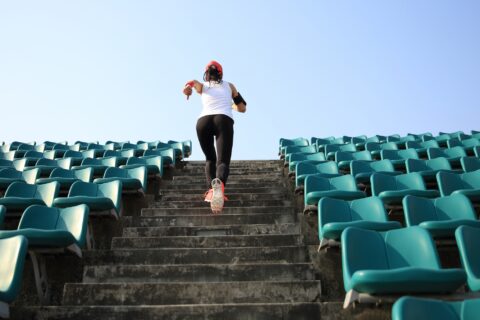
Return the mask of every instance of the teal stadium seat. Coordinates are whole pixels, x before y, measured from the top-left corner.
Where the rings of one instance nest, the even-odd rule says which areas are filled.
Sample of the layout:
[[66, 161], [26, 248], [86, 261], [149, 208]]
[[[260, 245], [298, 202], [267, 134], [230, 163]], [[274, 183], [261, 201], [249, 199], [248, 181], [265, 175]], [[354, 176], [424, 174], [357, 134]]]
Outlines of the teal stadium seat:
[[284, 150], [284, 163], [286, 166], [290, 162], [290, 158], [292, 154], [301, 153], [310, 154], [308, 153], [313, 153], [317, 152], [316, 147], [317, 146], [286, 146]]
[[396, 143], [392, 142], [380, 143], [373, 142], [369, 142], [365, 144], [365, 150], [369, 150], [371, 154], [373, 159], [380, 159], [381, 157], [381, 150], [398, 150], [398, 147]]
[[323, 138], [315, 137], [311, 137], [310, 142], [311, 145], [316, 145], [319, 140], [321, 145], [324, 142], [330, 142], [336, 138], [332, 136], [329, 137], [321, 137]]
[[457, 195], [447, 196], [434, 199], [423, 198], [414, 196], [406, 196], [403, 200], [403, 204], [406, 226], [419, 226], [429, 231], [434, 238], [453, 238], [456, 228], [462, 225], [467, 225], [475, 227], [480, 227], [480, 221], [477, 220], [475, 211], [469, 199], [463, 195], [459, 194]]
[[289, 173], [295, 173], [296, 169], [296, 165], [301, 162], [307, 161], [312, 162], [320, 162], [327, 161], [323, 152], [316, 152], [314, 153], [294, 153], [290, 155], [289, 168]]
[[433, 239], [427, 231], [419, 227], [411, 227], [382, 232], [350, 227], [343, 232], [341, 237], [342, 259], [342, 267], [344, 286], [347, 293], [344, 304], [345, 309], [353, 302], [362, 300], [361, 294], [365, 294], [372, 298], [380, 298], [379, 295], [400, 295], [406, 293], [432, 293], [441, 294], [455, 291], [466, 282], [465, 270], [452, 268], [442, 270]]
[[59, 182], [61, 190], [69, 190], [72, 184], [77, 181], [91, 182], [93, 177], [93, 168], [75, 169], [69, 170], [61, 168], [56, 168], [51, 172], [50, 177], [46, 178], [40, 178], [36, 180], [36, 184], [41, 184], [48, 183], [54, 181]]
[[460, 254], [460, 258], [467, 275], [467, 284], [471, 291], [480, 291], [480, 254], [478, 249], [478, 245], [480, 242], [480, 229], [470, 226], [460, 226], [455, 232], [455, 237]]
[[279, 145], [279, 155], [281, 156], [285, 154], [285, 147], [290, 146], [307, 146], [309, 145], [309, 141], [307, 139], [303, 138], [300, 137], [300, 138], [289, 139], [285, 138], [280, 138]]
[[354, 227], [379, 231], [387, 231], [392, 229], [401, 228], [401, 224], [396, 221], [389, 221], [385, 209], [381, 200], [376, 197], [370, 197], [349, 201], [340, 200], [326, 197], [319, 200], [318, 207], [318, 218], [319, 238], [320, 242], [319, 249], [320, 250], [333, 242], [339, 241], [342, 233], [348, 227]]
[[109, 157], [107, 158], [103, 158], [99, 159], [93, 158], [87, 158], [83, 159], [81, 165], [79, 166], [73, 166], [72, 169], [77, 169], [92, 168], [93, 170], [93, 175], [96, 176], [103, 176], [108, 167], [117, 167], [117, 158], [115, 157]]
[[297, 188], [296, 192], [303, 190], [303, 187], [306, 177], [313, 175], [318, 177], [331, 178], [341, 176], [339, 172], [338, 167], [336, 163], [332, 161], [326, 161], [316, 162], [304, 161], [298, 163], [296, 169], [295, 177], [296, 181], [296, 188]]
[[32, 150], [26, 152], [23, 158], [27, 159], [26, 160], [26, 166], [34, 166], [39, 159], [44, 158], [44, 154], [45, 153]]
[[8, 304], [14, 301], [21, 288], [22, 277], [28, 246], [28, 242], [26, 238], [22, 236], [18, 236], [0, 240], [0, 261], [1, 259], [0, 268], [1, 281], [0, 290], [0, 318], [9, 318], [10, 314]]
[[463, 140], [455, 139], [451, 139], [447, 141], [447, 144], [448, 148], [453, 148], [458, 146], [463, 148], [467, 154], [467, 155], [472, 156], [474, 155], [474, 148], [478, 146], [480, 146], [480, 140], [475, 138], [470, 138], [468, 139]]
[[408, 159], [406, 162], [406, 167], [407, 173], [417, 172], [423, 177], [426, 182], [436, 182], [436, 174], [441, 171], [454, 173], [459, 171], [455, 170], [452, 170], [450, 163], [447, 159], [443, 158], [436, 158], [434, 159], [428, 160]]
[[476, 204], [480, 202], [480, 170], [459, 174], [444, 172], [439, 172], [436, 177], [437, 177], [437, 181], [441, 195], [445, 196], [457, 194], [463, 194], [469, 198], [472, 202]]
[[439, 132], [439, 136], [447, 135], [451, 138], [449, 139], [457, 139], [464, 140], [470, 138], [470, 136], [466, 134], [462, 131], [456, 131], [454, 132], [449, 132], [451, 133], [443, 132]]
[[427, 132], [423, 133], [417, 133], [419, 134], [408, 133], [409, 136], [413, 136], [415, 140], [422, 140], [423, 142], [423, 138], [424, 136], [433, 137], [433, 134], [430, 132]]
[[399, 149], [406, 149], [406, 143], [408, 142], [417, 141], [414, 136], [408, 135], [403, 137], [399, 137], [391, 136], [387, 137], [387, 142], [392, 142], [396, 143]]
[[161, 177], [163, 176], [163, 158], [160, 156], [149, 156], [145, 157], [132, 157], [128, 158], [126, 165], [120, 166], [120, 168], [125, 169], [130, 169], [143, 166], [147, 167], [147, 172], [149, 176], [153, 176], [157, 175]]
[[167, 143], [173, 147], [174, 147], [176, 143], [181, 143], [183, 146], [183, 158], [189, 158], [192, 152], [192, 141], [190, 140], [180, 141], [168, 140]]
[[117, 164], [118, 166], [123, 165], [125, 165], [128, 159], [128, 158], [136, 156], [135, 155], [135, 151], [132, 149], [129, 149], [125, 150], [119, 150], [121, 151], [115, 150], [106, 150], [104, 154], [104, 158], [111, 157], [116, 157], [117, 159]]
[[386, 206], [391, 209], [402, 204], [403, 197], [409, 195], [413, 195], [421, 197], [434, 198], [440, 195], [437, 190], [426, 190], [425, 184], [420, 174], [415, 172], [416, 173], [403, 174], [394, 176], [377, 173], [372, 174], [371, 179], [371, 183], [372, 195], [380, 197]]
[[389, 175], [397, 175], [403, 173], [399, 171], [395, 171], [393, 164], [390, 160], [370, 161], [361, 161], [355, 160], [350, 163], [350, 173], [355, 179], [358, 184], [370, 185], [370, 178], [372, 174], [376, 172]]
[[145, 194], [147, 187], [147, 168], [144, 166], [140, 166], [138, 167], [129, 169], [113, 168], [109, 168], [106, 170], [103, 178], [98, 178], [94, 180], [94, 183], [101, 184], [111, 182], [119, 179], [122, 183], [122, 193], [138, 193]]
[[322, 139], [324, 138], [312, 138], [312, 145], [314, 145], [316, 146], [316, 150], [319, 152], [325, 153], [325, 146], [329, 144], [333, 144], [334, 137], [329, 137], [329, 138]]
[[319, 200], [324, 197], [328, 197], [346, 200], [352, 200], [362, 198], [366, 196], [364, 192], [358, 190], [355, 180], [352, 175], [346, 175], [338, 177], [329, 178], [325, 178], [313, 175], [314, 176], [309, 176], [305, 179], [304, 196], [304, 200], [305, 208], [304, 212], [315, 211]]
[[122, 200], [121, 196], [122, 192], [122, 183], [118, 180], [101, 184], [91, 183], [87, 183], [80, 181], [75, 182], [71, 187], [67, 197], [57, 198], [54, 201], [53, 206], [63, 208], [83, 204], [87, 204], [90, 210], [90, 215], [105, 215], [105, 213], [117, 219], [122, 215]]
[[39, 169], [30, 169], [22, 171], [19, 171], [13, 168], [5, 168], [0, 170], [0, 190], [6, 190], [11, 183], [16, 182], [24, 182], [30, 184], [35, 184], [36, 179], [39, 175]]
[[144, 157], [151, 156], [161, 156], [163, 160], [162, 161], [164, 166], [170, 166], [175, 167], [176, 161], [175, 152], [173, 148], [166, 148], [164, 149], [159, 149], [145, 150], [143, 154]]
[[335, 160], [335, 155], [337, 151], [348, 152], [356, 152], [357, 150], [354, 144], [349, 143], [347, 144], [334, 144], [326, 145], [325, 147], [325, 151], [326, 159], [329, 160]]
[[418, 154], [415, 149], [404, 149], [402, 150], [381, 150], [381, 159], [384, 160], [391, 160], [392, 163], [396, 169], [400, 171], [404, 171], [405, 169], [405, 161], [408, 159], [419, 159]]
[[366, 143], [371, 142], [379, 143], [380, 141], [379, 137], [377, 136], [372, 136], [374, 137], [369, 137], [363, 140], [362, 138], [357, 137], [353, 137], [351, 143], [355, 144], [356, 147], [358, 151], [362, 151], [366, 149], [365, 148]]
[[460, 160], [461, 166], [463, 171], [466, 172], [470, 172], [478, 170], [480, 170], [480, 158], [474, 157], [462, 157]]
[[395, 302], [392, 309], [392, 320], [432, 319], [439, 320], [477, 320], [480, 313], [480, 299], [470, 299], [462, 301], [449, 302], [440, 300], [429, 299], [405, 296]]
[[369, 151], [364, 150], [364, 151], [351, 152], [347, 152], [337, 151], [335, 154], [335, 161], [337, 162], [339, 170], [346, 172], [350, 172], [350, 163], [355, 160], [359, 160], [370, 161], [372, 160], [372, 157]]
[[59, 190], [59, 182], [52, 182], [41, 185], [33, 185], [22, 182], [13, 182], [7, 189], [3, 198], [0, 198], [0, 205], [4, 205], [7, 209], [8, 213], [19, 212], [23, 212], [28, 206], [37, 204], [38, 205], [52, 206], [53, 200], [57, 197]]
[[428, 158], [431, 159], [442, 157], [446, 158], [451, 164], [454, 169], [460, 168], [460, 158], [462, 157], [466, 157], [467, 155], [463, 147], [458, 146], [449, 149], [443, 148], [445, 149], [437, 148], [428, 148], [427, 150]]
[[54, 160], [42, 158], [37, 161], [34, 167], [40, 170], [39, 176], [42, 177], [48, 177], [55, 168], [60, 168], [67, 169], [67, 170], [71, 168], [71, 159], [69, 158], [65, 158], [57, 160]]
[[428, 158], [427, 151], [428, 148], [439, 148], [438, 142], [435, 140], [429, 140], [425, 141], [410, 141], [406, 142], [406, 148], [409, 149], [414, 149], [417, 151], [419, 158], [423, 159], [427, 159]]

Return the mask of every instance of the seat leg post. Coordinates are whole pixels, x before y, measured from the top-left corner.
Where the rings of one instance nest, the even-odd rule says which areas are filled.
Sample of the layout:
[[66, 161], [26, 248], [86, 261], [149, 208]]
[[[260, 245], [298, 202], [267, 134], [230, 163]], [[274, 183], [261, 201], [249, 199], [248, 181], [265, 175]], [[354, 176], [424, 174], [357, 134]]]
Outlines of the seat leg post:
[[328, 244], [328, 240], [326, 240], [323, 238], [322, 238], [319, 245], [317, 252], [319, 252]]
[[35, 253], [34, 251], [30, 250], [29, 253], [33, 265], [35, 280], [37, 292], [41, 305], [48, 305], [50, 301], [50, 289], [48, 285], [48, 279], [46, 269], [46, 262], [44, 257], [40, 254]]
[[347, 309], [351, 303], [355, 303], [359, 299], [359, 295], [356, 291], [352, 289], [353, 290], [348, 291], [345, 297], [344, 303], [343, 305], [343, 309]]
[[5, 319], [10, 317], [10, 313], [9, 306], [8, 304], [2, 301], [0, 301], [0, 318], [4, 318]]

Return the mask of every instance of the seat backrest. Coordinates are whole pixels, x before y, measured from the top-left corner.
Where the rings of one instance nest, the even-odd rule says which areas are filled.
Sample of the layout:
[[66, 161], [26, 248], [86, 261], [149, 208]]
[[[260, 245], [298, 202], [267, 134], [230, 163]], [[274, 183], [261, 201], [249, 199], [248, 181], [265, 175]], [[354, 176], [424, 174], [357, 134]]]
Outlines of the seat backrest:
[[357, 150], [355, 144], [349, 143], [342, 145], [339, 146], [338, 151], [347, 152], [356, 152]]
[[365, 145], [365, 150], [372, 151], [377, 150], [381, 150], [381, 146], [380, 148], [381, 143], [379, 142], [367, 142]]
[[87, 150], [81, 151], [82, 158], [96, 158], [95, 154], [95, 150], [91, 149], [93, 150]]
[[359, 173], [378, 172], [393, 172], [394, 170], [393, 164], [392, 164], [390, 160], [370, 161], [361, 161], [355, 160], [350, 163], [351, 174], [354, 176]]
[[396, 178], [397, 190], [413, 189], [414, 190], [426, 190], [426, 187], [423, 179], [421, 175], [417, 173], [413, 172], [415, 173], [411, 173], [394, 176], [395, 180]]
[[421, 149], [422, 147], [421, 142], [419, 141], [407, 141], [406, 144], [406, 148]]
[[432, 269], [439, 269], [441, 268], [438, 256], [434, 242], [428, 231], [422, 228], [413, 226], [415, 227], [410, 227], [388, 231], [381, 234], [384, 238], [389, 268], [392, 269], [407, 267], [414, 267]]
[[[392, 309], [392, 320], [424, 319], [447, 320], [468, 320], [460, 316], [463, 302], [446, 302], [441, 300], [437, 300], [421, 298], [416, 298], [405, 296], [395, 302]], [[458, 311], [451, 305], [458, 305]]]
[[5, 169], [0, 169], [0, 178], [20, 179], [24, 179], [23, 178], [22, 172], [17, 170], [13, 168], [3, 168]]
[[120, 152], [120, 156], [123, 157], [133, 157], [135, 154], [135, 150], [133, 149], [129, 149], [125, 150], [118, 151]]
[[105, 172], [103, 177], [106, 178], [127, 178], [128, 174], [127, 170], [114, 167], [109, 167]]
[[9, 303], [13, 301], [17, 295], [21, 287], [21, 280], [26, 256], [28, 248], [28, 240], [23, 236], [20, 235], [0, 240], [0, 248], [2, 263], [0, 263], [0, 278], [2, 282], [0, 286], [0, 292], [2, 292], [2, 301]]
[[[456, 229], [455, 234], [456, 241], [460, 252], [460, 257], [464, 268], [467, 274], [467, 281], [469, 285], [471, 290], [479, 290], [476, 278], [477, 279], [480, 278], [480, 263], [478, 247], [478, 243], [480, 243], [480, 228], [476, 228], [464, 225]], [[473, 281], [470, 279], [473, 278]]]
[[382, 192], [384, 191], [391, 190], [397, 190], [397, 185], [395, 177], [379, 173], [373, 173], [370, 178], [372, 195], [377, 196]]
[[111, 182], [99, 184], [98, 187], [98, 196], [100, 196], [110, 198], [117, 209], [117, 213], [119, 211], [121, 202], [122, 183], [118, 180], [116, 180]]
[[117, 166], [118, 158], [116, 157], [105, 157], [101, 159], [100, 160], [102, 165], [108, 166], [109, 167], [115, 167]]
[[120, 157], [122, 156], [121, 152], [112, 150], [106, 150], [104, 154], [104, 157], [111, 157], [115, 156], [116, 157]]
[[388, 142], [380, 144], [380, 150], [398, 150], [398, 145], [394, 142]]
[[282, 147], [294, 145], [301, 146], [308, 146], [309, 144], [309, 143], [308, 139], [302, 138], [297, 138], [291, 139], [281, 138], [279, 142], [281, 148]]
[[36, 186], [35, 198], [43, 200], [44, 203], [49, 207], [52, 205], [53, 201], [58, 195], [60, 187], [60, 186], [59, 182], [54, 181], [48, 183], [37, 185]]
[[453, 138], [448, 140], [447, 141], [447, 146], [448, 148], [452, 148], [458, 146], [463, 146], [462, 142], [457, 138]]
[[59, 214], [59, 209], [57, 208], [48, 207], [41, 205], [32, 205], [27, 208], [24, 212], [19, 222], [18, 229], [25, 229], [29, 228], [45, 230], [55, 230]]
[[425, 164], [427, 168], [427, 170], [452, 170], [451, 165], [449, 161], [445, 158], [441, 157], [439, 158], [432, 159], [428, 160], [425, 160]]
[[88, 182], [87, 183], [92, 181], [93, 173], [93, 169], [88, 167], [87, 168], [72, 170], [75, 177], [79, 179], [84, 182]]
[[439, 148], [439, 145], [437, 141], [435, 140], [426, 140], [428, 141], [424, 141], [420, 142], [422, 148], [428, 148], [430, 147]]
[[358, 220], [362, 220], [380, 222], [387, 222], [388, 220], [387, 213], [385, 209], [384, 205], [381, 199], [377, 197], [366, 197], [368, 198], [357, 199], [349, 202], [350, 206], [350, 210], [352, 221]]
[[147, 170], [146, 166], [141, 166], [139, 167], [125, 170], [127, 171], [127, 177], [130, 178], [137, 179], [140, 181], [143, 188], [144, 189], [146, 188], [147, 180]]
[[[408, 173], [415, 172], [429, 171], [430, 170], [427, 165], [425, 160], [415, 159], [407, 159], [405, 163], [406, 165], [406, 169]], [[445, 159], [443, 158], [438, 158], [441, 159]]]
[[41, 158], [36, 163], [37, 166], [49, 166], [58, 167], [58, 164], [56, 160]]
[[474, 157], [462, 157], [460, 160], [462, 168], [464, 171], [465, 172], [470, 172], [475, 171], [480, 169], [480, 158]]
[[419, 159], [418, 154], [416, 150], [414, 149], [405, 149], [403, 150], [383, 150], [381, 151], [381, 155], [382, 159], [398, 160], [411, 159]]
[[447, 157], [454, 158], [459, 157], [463, 157], [467, 156], [467, 155], [464, 148], [460, 146], [459, 146], [448, 149], [444, 149], [444, 151]]
[[86, 204], [81, 204], [76, 206], [58, 209], [58, 219], [56, 225], [56, 230], [64, 230], [69, 232], [73, 235], [77, 242], [80, 247], [84, 247], [86, 242], [86, 238], [88, 223], [89, 208]]
[[340, 146], [343, 146], [343, 144], [327, 144], [329, 145], [325, 145], [325, 155], [331, 152], [339, 151], [340, 150]]
[[306, 161], [304, 162], [299, 162], [296, 167], [296, 175], [301, 176], [299, 175], [308, 174], [338, 174], [338, 167], [336, 163], [332, 161], [325, 161], [321, 163], [314, 162], [314, 163]]
[[351, 152], [347, 152], [337, 151], [335, 154], [335, 160], [336, 162], [353, 160], [363, 160], [368, 161], [372, 160], [371, 154], [369, 151], [363, 150], [365, 151]]
[[72, 184], [69, 191], [68, 196], [69, 197], [79, 196], [96, 197], [98, 193], [98, 185], [93, 183], [88, 183], [81, 181], [77, 181]]
[[44, 154], [45, 153], [41, 152], [30, 150], [31, 151], [27, 151], [24, 156], [26, 158], [38, 158], [36, 159], [44, 158]]
[[320, 176], [311, 175], [313, 176], [307, 176], [305, 180], [305, 195], [306, 197], [307, 193], [313, 191], [311, 190], [318, 191], [326, 191], [330, 190], [330, 183], [328, 178], [318, 177]]
[[320, 161], [324, 161], [326, 160], [325, 156], [323, 152], [317, 152], [313, 153], [295, 153], [291, 154], [290, 159], [290, 161], [298, 161], [309, 160]]
[[[343, 200], [325, 197], [324, 197], [319, 200], [318, 205], [318, 218], [319, 226], [323, 226], [328, 223], [333, 222], [348, 222], [352, 221], [352, 218], [350, 210], [350, 206], [348, 202]], [[322, 234], [319, 234], [320, 238], [324, 238]], [[322, 228], [319, 228], [320, 232], [321, 232]]]
[[83, 153], [79, 151], [67, 150], [64, 154], [63, 158], [83, 158]]
[[139, 164], [146, 165], [147, 163], [146, 158], [133, 157], [129, 157], [127, 160], [126, 164], [128, 165]]
[[36, 188], [38, 188], [34, 185], [31, 185], [24, 182], [14, 182], [10, 184], [5, 192], [5, 197], [11, 197], [30, 198], [34, 198], [36, 192]]
[[471, 189], [480, 189], [480, 170], [476, 170], [476, 171], [469, 172], [461, 174], [461, 178], [463, 181], [466, 188]]
[[316, 151], [316, 147], [314, 146], [287, 146], [285, 149], [285, 155], [301, 152], [302, 153], [315, 153]]
[[436, 178], [439, 189], [440, 192], [442, 196], [446, 196], [451, 194], [453, 191], [466, 188], [465, 187], [465, 185], [460, 174], [453, 173], [447, 172], [441, 172], [443, 171], [436, 173]]
[[353, 176], [349, 175], [345, 175], [343, 176], [335, 177], [329, 179], [330, 185], [330, 190], [354, 191], [358, 191], [357, 185]]
[[81, 163], [82, 167], [84, 165], [103, 165], [101, 160], [100, 159], [92, 158], [84, 158]]
[[74, 170], [70, 170], [62, 168], [57, 168], [53, 169], [50, 175], [50, 178], [75, 178]]

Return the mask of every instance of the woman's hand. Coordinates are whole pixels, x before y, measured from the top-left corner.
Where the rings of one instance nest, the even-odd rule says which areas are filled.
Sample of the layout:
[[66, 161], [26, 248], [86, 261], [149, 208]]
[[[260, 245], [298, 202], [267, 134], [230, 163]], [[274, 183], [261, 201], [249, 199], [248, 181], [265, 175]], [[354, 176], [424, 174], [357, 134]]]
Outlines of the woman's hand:
[[187, 100], [188, 100], [193, 91], [191, 86], [187, 85], [186, 85], [183, 90], [183, 93], [187, 96]]
[[184, 87], [183, 92], [187, 97], [187, 101], [188, 100], [190, 95], [191, 95], [193, 90], [191, 89], [193, 88], [198, 92], [196, 93], [201, 94], [203, 89], [203, 84], [199, 82], [196, 80], [192, 80], [188, 82], [187, 82]]

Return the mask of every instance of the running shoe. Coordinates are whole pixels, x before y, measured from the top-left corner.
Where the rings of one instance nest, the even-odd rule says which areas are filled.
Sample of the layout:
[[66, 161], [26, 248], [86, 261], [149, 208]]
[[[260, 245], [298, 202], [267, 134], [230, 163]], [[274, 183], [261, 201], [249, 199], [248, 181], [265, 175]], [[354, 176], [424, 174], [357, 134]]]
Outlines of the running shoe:
[[212, 200], [213, 194], [213, 190], [211, 187], [209, 190], [205, 192], [204, 197], [204, 201], [209, 202], [213, 201]]
[[220, 179], [216, 178], [212, 180], [212, 183], [213, 195], [210, 202], [212, 213], [217, 214], [221, 213], [222, 209], [223, 211], [224, 202], [226, 198], [224, 194], [224, 185], [223, 183]]

